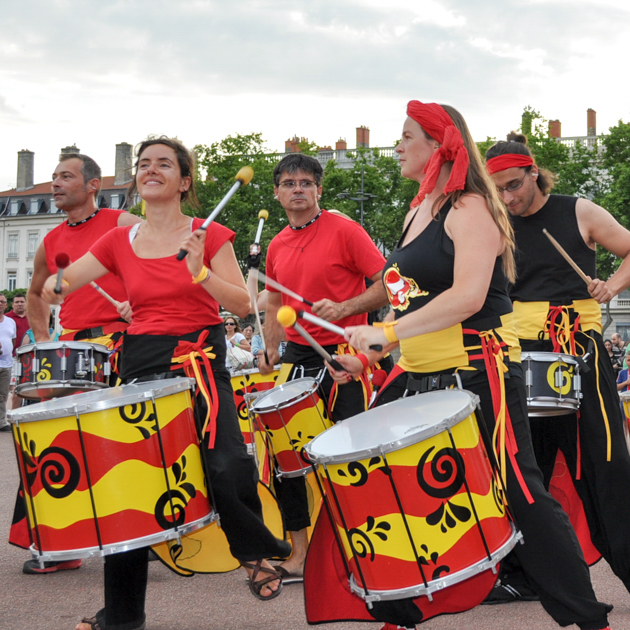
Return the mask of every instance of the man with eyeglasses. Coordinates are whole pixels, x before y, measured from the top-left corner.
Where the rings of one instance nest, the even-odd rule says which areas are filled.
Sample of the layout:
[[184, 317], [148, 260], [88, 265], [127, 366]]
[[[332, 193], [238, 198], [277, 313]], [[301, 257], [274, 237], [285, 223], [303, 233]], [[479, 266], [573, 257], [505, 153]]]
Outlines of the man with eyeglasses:
[[[552, 194], [553, 181], [550, 173], [538, 168], [522, 135], [510, 134], [507, 142], [497, 142], [486, 153], [487, 169], [511, 215], [515, 234], [517, 279], [510, 292], [513, 302], [517, 331], [523, 351], [558, 352], [581, 357], [581, 391], [583, 395], [579, 411], [558, 418], [530, 417], [535, 455], [548, 487], [559, 450], [563, 454], [586, 515], [592, 542], [630, 592], [630, 457], [625, 437], [614, 372], [603, 342], [600, 305], [630, 286], [630, 234], [607, 211], [586, 199]], [[512, 553], [504, 563], [500, 581], [485, 603], [500, 603], [537, 598]], [[596, 278], [596, 245], [601, 245], [624, 260], [618, 270], [605, 282]], [[543, 227], [553, 236], [591, 280], [588, 286], [551, 244], [543, 232]], [[556, 392], [561, 389], [551, 382]]]
[[[318, 207], [322, 191], [323, 168], [315, 158], [298, 153], [285, 156], [276, 166], [273, 173], [275, 197], [285, 210], [289, 223], [272, 241], [268, 249], [266, 264], [267, 276], [314, 303], [312, 309], [313, 314], [342, 326], [367, 324], [367, 313], [384, 305], [388, 301], [380, 281], [385, 260], [363, 228], [352, 220], [328, 212]], [[329, 411], [334, 422], [342, 420], [365, 410], [367, 406], [367, 392], [363, 381], [352, 381], [339, 387], [334, 394], [332, 378], [325, 369], [323, 359], [291, 328], [285, 331], [288, 342], [282, 360], [283, 364], [278, 383], [304, 376], [324, 375], [321, 389], [329, 401]], [[292, 556], [280, 566], [287, 577], [302, 576], [308, 542], [306, 529], [310, 522], [304, 477], [284, 478], [275, 487], [293, 547]], [[284, 332], [276, 317], [281, 305], [289, 305], [297, 310], [305, 308], [303, 304], [267, 286], [268, 296], [265, 329], [269, 365], [260, 351], [258, 358], [261, 373], [268, 373], [279, 359], [277, 349]], [[354, 353], [343, 337], [305, 321], [299, 323], [331, 354]], [[366, 291], [365, 277], [375, 283]]]
[[13, 350], [16, 344], [16, 325], [14, 320], [6, 316], [5, 313], [8, 303], [5, 295], [0, 292], [0, 432], [9, 432], [11, 429], [6, 417], [6, 408], [10, 385], [13, 360], [12, 357]]

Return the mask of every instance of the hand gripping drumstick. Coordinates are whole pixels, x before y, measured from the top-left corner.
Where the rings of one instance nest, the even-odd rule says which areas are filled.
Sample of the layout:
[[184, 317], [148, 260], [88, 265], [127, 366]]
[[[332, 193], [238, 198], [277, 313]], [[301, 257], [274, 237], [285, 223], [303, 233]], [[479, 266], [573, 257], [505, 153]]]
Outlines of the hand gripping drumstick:
[[277, 320], [284, 328], [293, 327], [309, 344], [309, 345], [337, 371], [348, 371], [337, 361], [318, 343], [297, 323], [297, 315], [294, 309], [289, 306], [282, 306], [278, 311], [277, 316]]
[[[297, 313], [298, 317], [306, 320], [316, 325], [342, 336], [345, 336], [345, 329], [325, 320], [303, 310], [299, 310]], [[379, 352], [383, 350], [382, 345], [378, 344], [370, 345], [370, 349]]]
[[[239, 171], [235, 177], [235, 182], [227, 193], [208, 217], [199, 228], [200, 229], [206, 230], [211, 223], [226, 205], [231, 198], [241, 186], [247, 185], [251, 180], [254, 174], [253, 169], [249, 166], [244, 166]], [[188, 252], [182, 248], [177, 255], [177, 260], [183, 260], [186, 256]]]
[[551, 234], [545, 229], [542, 229], [543, 233], [545, 234], [552, 244], [567, 262], [587, 285], [590, 285], [591, 281], [570, 256]]
[[71, 262], [70, 257], [66, 252], [60, 252], [55, 257], [55, 263], [58, 269], [56, 285], [53, 291], [57, 294], [61, 294], [62, 281], [63, 277], [63, 270], [69, 266]]

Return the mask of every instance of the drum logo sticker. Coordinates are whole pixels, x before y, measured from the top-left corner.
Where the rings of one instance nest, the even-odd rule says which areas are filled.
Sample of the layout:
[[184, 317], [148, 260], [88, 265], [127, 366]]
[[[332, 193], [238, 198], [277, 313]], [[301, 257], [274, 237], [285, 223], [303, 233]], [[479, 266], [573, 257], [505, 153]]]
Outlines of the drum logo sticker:
[[386, 270], [384, 277], [384, 283], [388, 296], [390, 302], [393, 308], [402, 311], [406, 310], [409, 306], [412, 298], [429, 295], [429, 292], [420, 290], [415, 280], [401, 275], [399, 267], [395, 264]]
[[556, 392], [564, 396], [568, 394], [571, 390], [572, 385], [573, 367], [559, 362], [553, 362], [550, 366], [547, 372], [547, 381], [550, 387]]
[[47, 357], [43, 357], [40, 363], [40, 368], [37, 374], [37, 381], [39, 382], [43, 381], [47, 381], [51, 379], [51, 371], [52, 365]]

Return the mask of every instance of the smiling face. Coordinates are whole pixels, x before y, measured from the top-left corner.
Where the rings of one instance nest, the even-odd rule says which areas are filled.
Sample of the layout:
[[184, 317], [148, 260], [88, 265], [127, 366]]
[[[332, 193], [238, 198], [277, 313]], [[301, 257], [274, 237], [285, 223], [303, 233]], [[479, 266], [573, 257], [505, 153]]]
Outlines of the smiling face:
[[152, 144], [142, 151], [138, 159], [136, 177], [137, 191], [145, 201], [169, 201], [175, 199], [180, 200], [181, 196], [191, 185], [191, 177], [182, 177], [176, 153], [172, 148], [162, 144]]
[[439, 145], [437, 141], [427, 136], [421, 126], [413, 118], [408, 117], [404, 124], [402, 132], [402, 138], [395, 149], [400, 161], [401, 175], [406, 178], [421, 182], [424, 176], [423, 172], [426, 165]]

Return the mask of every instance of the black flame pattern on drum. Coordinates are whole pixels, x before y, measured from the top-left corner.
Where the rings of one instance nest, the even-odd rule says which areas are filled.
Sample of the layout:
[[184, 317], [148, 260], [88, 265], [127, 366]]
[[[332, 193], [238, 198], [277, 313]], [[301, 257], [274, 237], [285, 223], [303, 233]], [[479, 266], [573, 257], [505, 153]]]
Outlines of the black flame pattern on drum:
[[[185, 454], [181, 459], [181, 463], [175, 461], [171, 467], [171, 470], [178, 488], [185, 492], [172, 488], [163, 493], [157, 500], [154, 510], [154, 514], [157, 522], [162, 529], [166, 530], [183, 525], [186, 519], [186, 507], [190, 499], [195, 499], [197, 492], [195, 486], [189, 482], [186, 481], [187, 475], [185, 471], [187, 461]], [[166, 509], [171, 507], [172, 501], [172, 512], [170, 515], [166, 514]], [[186, 494], [191, 497], [187, 499]]]
[[43, 450], [38, 457], [35, 440], [28, 440], [28, 435], [24, 432], [24, 441], [25, 447], [22, 451], [23, 458], [25, 465], [28, 484], [32, 486], [39, 475], [42, 486], [51, 497], [58, 499], [66, 498], [75, 491], [79, 484], [81, 476], [81, 471], [78, 461], [71, 452], [63, 448], [51, 446]]
[[[146, 401], [129, 405], [118, 408], [119, 414], [123, 421], [134, 425], [139, 431], [144, 439], [150, 439], [151, 436], [158, 428], [154, 412], [148, 412]], [[140, 423], [152, 425], [153, 426], [140, 426]]]
[[372, 516], [368, 516], [366, 522], [367, 527], [365, 532], [357, 528], [350, 529], [348, 532], [348, 539], [354, 555], [361, 558], [369, 557], [370, 561], [374, 561], [375, 557], [375, 551], [373, 542], [369, 536], [375, 536], [385, 542], [388, 538], [386, 532], [390, 531], [391, 527], [390, 523], [384, 520], [377, 522]]
[[428, 546], [423, 543], [420, 548], [424, 551], [426, 555], [418, 555], [418, 562], [422, 565], [429, 567], [430, 564], [435, 565], [431, 576], [431, 580], [435, 580], [440, 578], [444, 574], [450, 573], [450, 567], [446, 565], [438, 565], [439, 556], [438, 552], [430, 552]]
[[378, 467], [378, 464], [382, 464], [382, 457], [372, 457], [368, 463], [367, 469], [361, 462], [350, 462], [347, 466], [347, 472], [341, 468], [337, 470], [337, 474], [342, 477], [359, 478], [349, 484], [352, 486], [357, 487], [367, 484], [370, 469], [374, 470], [375, 467], [381, 470], [386, 474], [388, 474], [392, 471], [385, 465]]

